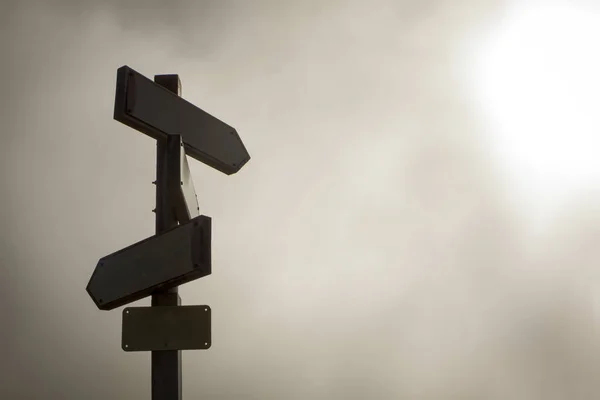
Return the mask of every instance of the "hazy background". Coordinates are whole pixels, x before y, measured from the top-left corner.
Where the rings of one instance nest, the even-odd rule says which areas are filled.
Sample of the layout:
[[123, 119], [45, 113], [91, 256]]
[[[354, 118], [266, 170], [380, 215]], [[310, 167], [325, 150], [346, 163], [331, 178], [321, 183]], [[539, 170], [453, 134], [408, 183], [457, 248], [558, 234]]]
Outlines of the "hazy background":
[[183, 353], [184, 399], [448, 399], [583, 400], [600, 398], [600, 161], [599, 5], [593, 1], [414, 0], [410, 1], [4, 1], [0, 7], [1, 150], [0, 267], [1, 396], [7, 399], [150, 399], [150, 355], [120, 350], [121, 311], [99, 312], [84, 289], [99, 258], [153, 234], [155, 141], [111, 119], [117, 67], [128, 65], [145, 75], [179, 73], [185, 98], [237, 128], [253, 159], [237, 174], [229, 177], [193, 161], [191, 165], [202, 213], [213, 218], [213, 275], [180, 288], [184, 304], [209, 304], [213, 310], [213, 344], [211, 350]]

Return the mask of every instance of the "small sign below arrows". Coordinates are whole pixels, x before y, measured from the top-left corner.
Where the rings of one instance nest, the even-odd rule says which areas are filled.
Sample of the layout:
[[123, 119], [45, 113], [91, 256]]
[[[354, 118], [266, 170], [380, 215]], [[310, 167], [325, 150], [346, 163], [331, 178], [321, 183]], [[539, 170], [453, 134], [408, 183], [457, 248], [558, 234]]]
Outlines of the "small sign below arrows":
[[205, 304], [196, 306], [172, 306], [150, 307], [128, 307], [123, 310], [122, 327], [122, 347], [124, 351], [155, 351], [178, 350], [204, 350], [211, 347], [211, 308]]

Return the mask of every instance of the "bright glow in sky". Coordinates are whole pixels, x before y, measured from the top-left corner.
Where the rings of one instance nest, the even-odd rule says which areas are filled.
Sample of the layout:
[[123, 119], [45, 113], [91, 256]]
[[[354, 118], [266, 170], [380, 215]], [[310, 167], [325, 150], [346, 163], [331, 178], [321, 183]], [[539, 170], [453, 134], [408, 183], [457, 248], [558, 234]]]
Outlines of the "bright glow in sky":
[[[23, 0], [2, 3], [0, 34], [2, 88], [0, 166], [3, 201], [0, 211], [0, 268], [2, 367], [11, 373], [0, 379], [0, 399], [149, 399], [151, 377], [149, 355], [126, 353], [121, 348], [121, 313], [98, 311], [84, 289], [99, 259], [154, 234], [155, 141], [113, 120], [116, 70], [125, 63], [151, 79], [154, 74], [179, 73], [185, 99], [237, 128], [253, 159], [239, 174], [228, 177], [200, 163], [189, 162], [202, 213], [213, 218], [212, 276], [180, 287], [183, 304], [209, 304], [214, 310], [214, 347], [208, 352], [184, 352], [182, 359], [184, 398], [320, 400], [600, 399], [600, 322], [594, 308], [600, 293], [599, 198], [577, 192], [597, 183], [599, 63], [597, 57], [600, 19], [589, 10], [575, 8], [576, 1], [600, 8], [600, 0], [569, 0], [571, 7], [557, 3], [523, 6], [532, 0], [379, 1], [320, 1], [273, 2]], [[528, 219], [537, 206], [560, 195], [591, 206], [568, 205], [543, 228]], [[508, 189], [495, 173], [502, 167], [516, 184]], [[505, 202], [507, 194], [533, 199], [528, 205]], [[506, 1], [520, 4], [506, 17]], [[496, 146], [478, 141], [487, 133]], [[496, 158], [484, 152], [497, 148]]]
[[554, 208], [571, 196], [600, 186], [600, 54], [597, 43], [600, 38], [600, 11], [575, 2], [557, 1], [544, 1], [525, 5], [521, 2], [508, 13], [480, 50], [476, 73], [477, 100], [491, 124], [492, 146], [510, 180], [530, 206], [543, 213], [552, 212]]

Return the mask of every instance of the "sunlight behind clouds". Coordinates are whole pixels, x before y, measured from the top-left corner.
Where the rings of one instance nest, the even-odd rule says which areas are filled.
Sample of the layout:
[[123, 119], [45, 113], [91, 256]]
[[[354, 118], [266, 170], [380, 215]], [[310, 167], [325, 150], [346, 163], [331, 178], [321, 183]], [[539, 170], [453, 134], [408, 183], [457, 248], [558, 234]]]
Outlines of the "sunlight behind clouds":
[[[113, 119], [115, 69], [125, 64], [144, 74], [177, 73], [182, 78], [184, 98], [238, 129], [253, 159], [240, 173], [228, 177], [199, 163], [189, 162], [202, 213], [213, 218], [212, 276], [180, 287], [183, 305], [208, 304], [213, 310], [213, 345], [209, 351], [183, 353], [183, 390], [185, 398], [256, 399], [580, 400], [600, 398], [597, 296], [600, 270], [598, 198], [580, 192], [594, 186], [594, 146], [598, 59], [590, 58], [595, 14], [552, 2], [505, 10], [506, 0], [386, 1], [374, 4], [354, 1], [260, 2], [161, 1], [22, 0], [1, 30], [6, 57], [1, 113], [8, 139], [0, 147], [6, 201], [2, 210], [5, 312], [3, 330], [7, 376], [0, 398], [63, 399], [150, 398], [150, 354], [121, 351], [121, 313], [98, 311], [84, 289], [99, 258], [154, 233], [155, 142]], [[553, 212], [542, 237], [530, 238], [531, 215], [541, 204]], [[518, 196], [530, 200], [519, 209], [511, 202]], [[510, 184], [497, 178], [503, 171]]]
[[518, 191], [530, 210], [538, 213], [537, 217], [547, 217], [572, 197], [597, 188], [600, 183], [600, 162], [596, 154], [600, 144], [600, 73], [600, 55], [597, 50], [597, 40], [600, 35], [600, 12], [580, 3], [560, 1], [520, 3], [509, 11], [480, 46], [475, 64], [475, 77], [473, 87], [476, 101], [488, 120], [492, 150], [511, 183]]

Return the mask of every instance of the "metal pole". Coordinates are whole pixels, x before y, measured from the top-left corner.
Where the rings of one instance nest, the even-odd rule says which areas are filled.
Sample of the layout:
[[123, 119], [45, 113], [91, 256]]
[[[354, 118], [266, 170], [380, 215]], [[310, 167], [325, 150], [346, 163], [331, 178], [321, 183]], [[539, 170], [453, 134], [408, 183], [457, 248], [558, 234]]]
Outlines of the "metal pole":
[[[176, 147], [180, 147], [179, 136], [175, 136], [165, 140], [157, 140], [156, 205], [156, 234], [159, 234], [178, 225], [173, 201], [169, 191], [180, 184], [177, 172], [171, 169], [179, 165], [179, 152], [172, 150], [177, 139]], [[181, 351], [152, 351], [151, 358], [151, 370], [152, 382], [151, 386], [152, 400], [182, 400]], [[177, 306], [182, 304], [178, 292], [178, 287], [152, 295], [151, 306]], [[178, 75], [157, 75], [153, 78], [156, 83], [181, 96], [181, 85]], [[177, 179], [176, 183], [170, 181]]]

